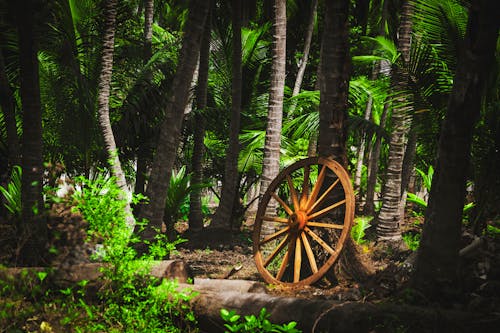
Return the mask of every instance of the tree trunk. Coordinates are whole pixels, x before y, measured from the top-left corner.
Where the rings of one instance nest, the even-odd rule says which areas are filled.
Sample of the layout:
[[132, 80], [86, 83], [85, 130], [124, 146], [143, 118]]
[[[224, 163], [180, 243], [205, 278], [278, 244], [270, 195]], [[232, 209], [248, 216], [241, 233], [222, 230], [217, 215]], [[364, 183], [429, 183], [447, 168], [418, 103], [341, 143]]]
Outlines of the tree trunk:
[[389, 157], [385, 182], [382, 193], [382, 197], [383, 203], [378, 217], [377, 230], [377, 240], [397, 241], [401, 239], [400, 225], [402, 218], [400, 211], [402, 166], [405, 146], [405, 137], [408, 131], [407, 126], [409, 114], [411, 108], [408, 104], [408, 78], [407, 65], [409, 61], [411, 39], [413, 6], [408, 0], [404, 0], [401, 11], [401, 20], [399, 29], [398, 50], [401, 54], [401, 64], [395, 66], [392, 76], [392, 89], [398, 95], [394, 97], [397, 107], [393, 108], [392, 115], [393, 131], [391, 135], [389, 150]]
[[[154, 0], [144, 0], [144, 31], [143, 60], [143, 64], [146, 65], [149, 61], [152, 55], [152, 31], [154, 12]], [[135, 181], [134, 193], [139, 194], [144, 194], [145, 192], [146, 175], [148, 171], [148, 167], [150, 158], [149, 150], [139, 147], [137, 154], [136, 176]], [[151, 74], [147, 79], [151, 80]]]
[[[356, 201], [359, 203], [362, 197], [361, 188], [361, 183], [362, 173], [364, 158], [366, 147], [366, 134], [364, 130], [362, 130], [361, 138], [357, 156], [356, 170], [354, 180], [354, 190], [358, 197]], [[369, 96], [365, 110], [364, 118], [367, 122], [370, 118], [373, 104], [373, 100], [372, 96]]]
[[320, 93], [321, 97], [319, 109], [320, 117], [320, 123], [318, 143], [318, 149], [319, 155], [332, 158], [339, 162], [346, 169], [348, 164], [346, 144], [347, 132], [347, 112], [350, 69], [348, 30], [348, 1], [344, 0], [325, 2], [325, 27], [323, 35], [320, 79]]
[[281, 135], [283, 110], [283, 103], [286, 67], [286, 0], [274, 0], [274, 18], [273, 25], [274, 29], [273, 40], [273, 59], [271, 73], [271, 82], [269, 96], [269, 100], [264, 152], [260, 190], [260, 197], [264, 194], [272, 180], [278, 175], [280, 168], [279, 162], [280, 160]]
[[[203, 160], [205, 149], [204, 145], [205, 127], [205, 117], [204, 112], [207, 105], [208, 72], [209, 66], [210, 36], [211, 31], [210, 10], [206, 21], [205, 28], [202, 40], [199, 60], [198, 83], [196, 90], [196, 100], [197, 110], [194, 116], [193, 150], [192, 157], [192, 173], [191, 182], [195, 185], [203, 182]], [[197, 189], [190, 192], [189, 230], [193, 231], [200, 231], [203, 227], [203, 221], [201, 197], [201, 190]]]
[[148, 222], [144, 229], [139, 232], [143, 242], [137, 246], [138, 253], [144, 253], [147, 249], [147, 244], [143, 241], [151, 241], [161, 228], [163, 219], [165, 200], [178, 145], [185, 108], [189, 97], [189, 91], [198, 58], [205, 20], [208, 9], [208, 2], [204, 0], [191, 0], [189, 10], [189, 15], [185, 26], [186, 28], [180, 53], [178, 66], [170, 90], [170, 95], [165, 112], [165, 118], [162, 123], [156, 152], [146, 193], [149, 203], [141, 207], [140, 217], [145, 218]]
[[404, 220], [405, 209], [407, 200], [407, 194], [410, 181], [414, 168], [414, 162], [416, 154], [417, 140], [418, 138], [416, 129], [413, 120], [412, 122], [412, 126], [409, 132], [407, 145], [405, 150], [402, 168], [401, 196], [400, 203], [400, 212], [402, 220]]
[[[312, 0], [311, 5], [311, 10], [310, 14], [304, 42], [303, 56], [300, 60], [299, 67], [296, 78], [294, 86], [292, 93], [292, 97], [297, 96], [300, 92], [303, 79], [309, 56], [310, 48], [313, 34], [314, 30], [314, 24], [317, 11], [317, 4], [318, 0]], [[288, 115], [290, 118], [294, 111], [296, 106], [296, 102], [293, 102], [289, 110]]]
[[21, 190], [22, 216], [18, 230], [20, 253], [20, 262], [29, 265], [35, 265], [40, 264], [46, 251], [47, 233], [47, 225], [41, 217], [43, 206], [42, 188], [43, 182], [42, 112], [41, 108], [39, 78], [39, 68], [37, 56], [36, 23], [35, 16], [36, 1], [29, 1], [17, 4], [17, 16], [19, 40], [20, 90], [23, 109], [22, 161], [22, 186]]
[[[380, 155], [381, 145], [382, 138], [378, 135], [377, 135], [370, 154], [368, 166], [368, 176], [367, 183], [366, 196], [364, 210], [364, 215], [371, 216], [375, 216], [375, 189], [377, 181], [378, 174], [379, 160]], [[388, 109], [388, 104], [387, 101], [384, 105], [383, 111], [380, 120], [380, 127], [383, 128], [385, 127]]]
[[103, 39], [103, 46], [101, 60], [101, 70], [99, 78], [98, 91], [98, 106], [99, 124], [101, 128], [106, 149], [108, 156], [112, 174], [116, 179], [116, 183], [122, 191], [121, 199], [128, 201], [125, 207], [126, 213], [126, 222], [129, 228], [134, 229], [135, 220], [132, 214], [130, 206], [130, 192], [127, 186], [125, 175], [122, 168], [111, 125], [109, 114], [109, 108], [110, 88], [113, 64], [115, 26], [117, 10], [117, 0], [106, 0], [104, 23], [105, 27]]
[[459, 290], [458, 281], [458, 265], [462, 219], [462, 212], [465, 196], [467, 172], [469, 168], [471, 143], [474, 125], [479, 116], [483, 89], [494, 61], [499, 25], [496, 1], [490, 0], [476, 1], [471, 5], [464, 44], [455, 76], [453, 88], [448, 102], [447, 113], [441, 131], [438, 149], [438, 158], [432, 183], [429, 201], [425, 216], [424, 228], [419, 248], [416, 269], [413, 281], [414, 286], [422, 291], [429, 299], [439, 299], [444, 295], [456, 294]]
[[233, 0], [232, 18], [233, 40], [232, 69], [232, 97], [231, 112], [230, 135], [225, 163], [225, 173], [221, 191], [221, 197], [219, 205], [212, 220], [211, 227], [226, 229], [231, 229], [233, 223], [232, 218], [233, 209], [235, 208], [235, 198], [238, 198], [238, 167], [240, 120], [242, 97], [242, 55], [241, 32], [241, 0]]
[[21, 157], [19, 139], [17, 132], [17, 126], [15, 114], [15, 105], [13, 93], [9, 83], [1, 50], [0, 51], [0, 106], [3, 112], [6, 126], [8, 156], [8, 169], [15, 165], [20, 165], [20, 161]]

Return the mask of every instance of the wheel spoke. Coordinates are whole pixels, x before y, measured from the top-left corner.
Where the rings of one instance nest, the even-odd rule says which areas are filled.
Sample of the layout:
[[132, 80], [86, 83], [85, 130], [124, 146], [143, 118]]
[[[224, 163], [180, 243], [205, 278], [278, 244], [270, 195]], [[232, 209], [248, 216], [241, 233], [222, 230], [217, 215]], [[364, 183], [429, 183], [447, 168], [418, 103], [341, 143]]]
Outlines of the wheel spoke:
[[275, 217], [266, 215], [262, 215], [264, 216], [261, 216], [261, 219], [265, 221], [275, 222], [282, 223], [288, 223], [288, 219], [280, 217]]
[[289, 242], [287, 251], [284, 257], [282, 263], [281, 261], [280, 267], [276, 276], [276, 279], [281, 281], [288, 265], [289, 260], [291, 256], [291, 252], [293, 248], [294, 244], [293, 238], [290, 242]]
[[315, 233], [309, 228], [307, 226], [303, 229], [318, 243], [328, 252], [333, 255], [335, 252], [328, 244]]
[[286, 177], [289, 189], [290, 189], [290, 193], [295, 211], [298, 211], [299, 209], [299, 205], [298, 196], [295, 189], [293, 184], [293, 180], [291, 179], [290, 175], [287, 174]]
[[289, 235], [287, 235], [278, 245], [273, 251], [270, 255], [265, 261], [264, 263], [264, 267], [267, 267], [270, 263], [277, 255], [283, 248], [286, 244], [289, 238]]
[[293, 210], [275, 193], [273, 192], [272, 194], [273, 198], [277, 200], [280, 203], [287, 213], [287, 214], [291, 215], [293, 214]]
[[317, 272], [318, 272], [318, 270], [314, 254], [311, 248], [309, 241], [308, 241], [306, 233], [302, 232], [304, 233], [301, 233], [302, 243], [303, 241], [304, 246], [310, 265], [313, 274]]
[[344, 227], [344, 225], [334, 224], [319, 222], [312, 221], [308, 221], [307, 224], [309, 226], [320, 227], [333, 229], [337, 229], [342, 230]]
[[309, 184], [310, 172], [310, 168], [307, 164], [304, 168], [304, 179], [300, 201], [300, 207], [302, 210], [306, 207], [309, 193]]
[[294, 283], [298, 282], [300, 279], [300, 275], [302, 260], [302, 255], [301, 257], [302, 252], [301, 245], [301, 239], [297, 237], [295, 247], [294, 270]]
[[346, 199], [344, 199], [323, 209], [308, 216], [308, 219], [312, 219], [323, 216], [325, 214], [337, 207], [345, 203], [346, 201]]
[[286, 227], [270, 235], [269, 235], [262, 240], [260, 241], [259, 245], [262, 245], [277, 238], [288, 231], [289, 231], [290, 227], [288, 226], [286, 226]]
[[306, 204], [306, 210], [308, 210], [307, 208], [311, 206], [315, 202], [323, 183], [325, 177], [326, 171], [326, 165], [323, 165], [321, 170], [319, 173], [316, 183], [313, 187], [311, 194]]
[[316, 207], [322, 203], [329, 193], [330, 193], [340, 180], [341, 179], [337, 179], [332, 185], [330, 185], [328, 189], [321, 195], [319, 199], [312, 204], [308, 209], [306, 206], [306, 211], [308, 214], [313, 211]]

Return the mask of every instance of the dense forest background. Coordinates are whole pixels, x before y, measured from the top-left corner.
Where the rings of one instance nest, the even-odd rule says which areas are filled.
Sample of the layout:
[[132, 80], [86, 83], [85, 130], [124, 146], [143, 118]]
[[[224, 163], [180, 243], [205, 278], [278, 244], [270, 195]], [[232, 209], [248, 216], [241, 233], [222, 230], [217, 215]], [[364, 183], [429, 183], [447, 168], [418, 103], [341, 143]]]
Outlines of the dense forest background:
[[[469, 1], [463, 0], [237, 0], [227, 1], [103, 0], [0, 1], [0, 184], [3, 266], [52, 266], [61, 253], [61, 235], [84, 231], [75, 242], [83, 242], [87, 234], [110, 249], [117, 246], [101, 240], [116, 237], [127, 250], [131, 258], [150, 253], [167, 258], [168, 252], [158, 252], [158, 239], [165, 244], [179, 244], [179, 222], [184, 224], [183, 237], [203, 238], [204, 233], [222, 230], [220, 234], [251, 230], [260, 199], [280, 170], [307, 157], [320, 156], [337, 160], [350, 174], [356, 199], [355, 224], [357, 242], [348, 241], [348, 253], [355, 257], [365, 232], [370, 241], [394, 248], [411, 247], [416, 251], [410, 286], [435, 302], [457, 298], [462, 288], [461, 251], [469, 242], [500, 234], [500, 177], [500, 126], [498, 73], [499, 57], [498, 31], [500, 19], [494, 0]], [[84, 219], [58, 231], [58, 217], [73, 210], [78, 208]], [[92, 199], [112, 195], [96, 214]], [[126, 258], [121, 251], [109, 261]], [[118, 224], [122, 225], [120, 238], [114, 228]]]

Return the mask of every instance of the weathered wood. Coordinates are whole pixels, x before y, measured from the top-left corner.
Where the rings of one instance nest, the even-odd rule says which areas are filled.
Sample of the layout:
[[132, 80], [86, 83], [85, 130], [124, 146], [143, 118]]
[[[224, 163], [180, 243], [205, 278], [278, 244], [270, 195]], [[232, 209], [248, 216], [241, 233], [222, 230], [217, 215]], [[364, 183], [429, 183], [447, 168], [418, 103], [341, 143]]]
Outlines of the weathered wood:
[[264, 293], [253, 293], [233, 291], [217, 291], [204, 288], [196, 285], [180, 285], [194, 290], [199, 293], [192, 301], [193, 309], [198, 320], [199, 327], [202, 332], [224, 332], [224, 323], [220, 315], [220, 309], [234, 310], [241, 315], [258, 315], [261, 309], [265, 307], [270, 316], [271, 322], [280, 324], [297, 321], [297, 327], [306, 333], [334, 332], [338, 333], [371, 332], [390, 332], [405, 329], [409, 332], [457, 332], [494, 331], [500, 324], [500, 316], [483, 314], [430, 307], [422, 307], [398, 304], [378, 304], [354, 302], [343, 303], [339, 301], [272, 296]]

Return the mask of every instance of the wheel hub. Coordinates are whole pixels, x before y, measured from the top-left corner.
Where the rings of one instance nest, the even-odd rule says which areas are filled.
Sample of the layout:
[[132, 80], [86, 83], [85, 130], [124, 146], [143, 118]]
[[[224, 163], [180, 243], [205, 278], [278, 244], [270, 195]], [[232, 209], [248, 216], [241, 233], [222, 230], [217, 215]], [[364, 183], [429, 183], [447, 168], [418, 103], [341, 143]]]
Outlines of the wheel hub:
[[289, 217], [288, 222], [290, 226], [293, 230], [300, 231], [302, 231], [306, 225], [308, 220], [307, 218], [307, 214], [303, 211], [298, 211], [296, 212], [295, 212]]

